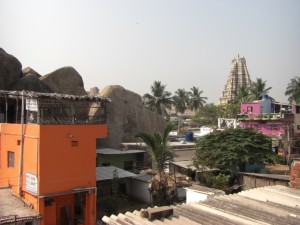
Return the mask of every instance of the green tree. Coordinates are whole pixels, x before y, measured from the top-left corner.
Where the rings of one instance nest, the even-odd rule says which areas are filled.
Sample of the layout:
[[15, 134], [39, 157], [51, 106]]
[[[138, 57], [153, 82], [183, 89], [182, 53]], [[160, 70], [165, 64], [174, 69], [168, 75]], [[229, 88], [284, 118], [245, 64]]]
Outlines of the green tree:
[[218, 117], [221, 117], [222, 111], [219, 106], [214, 105], [216, 104], [211, 103], [209, 104], [207, 104], [200, 108], [198, 110], [195, 115], [190, 119], [194, 122], [198, 123], [202, 125], [207, 125], [216, 126], [218, 122]]
[[[164, 174], [163, 172], [167, 165], [169, 161], [173, 161], [174, 152], [169, 148], [168, 137], [169, 132], [172, 130], [173, 126], [172, 124], [168, 124], [165, 128], [163, 134], [155, 132], [151, 135], [143, 132], [136, 134], [135, 137], [140, 138], [148, 147], [148, 152], [152, 160], [152, 167], [158, 171], [158, 177], [156, 176], [151, 180], [150, 189], [151, 193], [155, 193], [153, 200], [155, 204], [162, 205], [167, 205], [170, 199], [172, 189], [168, 188], [167, 177], [168, 175]], [[173, 185], [176, 187], [176, 184]]]
[[293, 78], [292, 78], [286, 89], [285, 94], [287, 96], [289, 96], [288, 99], [291, 104], [293, 101], [297, 104], [299, 104], [300, 102], [300, 77], [296, 76]]
[[140, 139], [146, 144], [148, 148], [148, 152], [152, 160], [152, 167], [158, 171], [159, 179], [161, 178], [161, 175], [163, 171], [166, 167], [168, 162], [172, 160], [174, 155], [172, 150], [169, 147], [168, 135], [173, 128], [173, 124], [168, 124], [165, 128], [163, 133], [162, 135], [157, 132], [152, 133], [154, 134], [149, 134], [142, 132], [136, 134], [135, 137]]
[[240, 103], [234, 102], [230, 102], [225, 105], [219, 105], [219, 117], [224, 118], [237, 118], [237, 116], [240, 112]]
[[238, 86], [236, 93], [236, 97], [235, 102], [238, 103], [242, 103], [248, 101], [250, 97], [250, 88], [245, 86]]
[[197, 143], [196, 155], [194, 159], [194, 165], [199, 168], [202, 166], [206, 166], [210, 168], [219, 168], [223, 172], [227, 173], [228, 172], [232, 175], [236, 174], [241, 171], [245, 171], [245, 167], [247, 163], [256, 163], [260, 165], [273, 164], [279, 160], [279, 156], [274, 153], [271, 148], [271, 139], [268, 137], [251, 129], [235, 129], [231, 128], [222, 132], [212, 133], [208, 135]]
[[175, 92], [175, 96], [173, 96], [173, 102], [176, 112], [177, 114], [178, 112], [182, 114], [186, 111], [187, 107], [188, 97], [187, 92], [183, 89], [179, 89]]
[[260, 78], [257, 78], [256, 82], [252, 82], [250, 89], [250, 95], [252, 100], [261, 100], [263, 94], [268, 94], [272, 87], [266, 87], [266, 81], [264, 81]]
[[203, 97], [201, 96], [203, 92], [204, 91], [200, 91], [199, 88], [193, 86], [190, 90], [192, 91], [188, 92], [189, 97], [188, 108], [192, 110], [196, 111], [206, 103], [207, 97]]
[[162, 85], [160, 81], [154, 81], [153, 86], [152, 84], [151, 89], [152, 95], [148, 93], [143, 96], [143, 101], [147, 108], [148, 108], [152, 111], [157, 113], [160, 115], [164, 116], [168, 116], [168, 114], [167, 109], [171, 110], [172, 104], [172, 100], [171, 93], [165, 90], [166, 86], [167, 85]]

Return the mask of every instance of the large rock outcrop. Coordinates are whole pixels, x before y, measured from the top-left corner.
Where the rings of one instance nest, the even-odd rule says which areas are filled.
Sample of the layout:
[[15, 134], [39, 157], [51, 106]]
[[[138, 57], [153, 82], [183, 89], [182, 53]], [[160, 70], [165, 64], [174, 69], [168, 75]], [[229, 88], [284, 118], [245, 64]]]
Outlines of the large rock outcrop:
[[15, 90], [20, 91], [24, 90], [27, 91], [41, 92], [46, 93], [50, 93], [52, 92], [50, 88], [39, 79], [36, 74], [30, 73], [27, 74], [27, 75], [19, 79], [11, 88], [11, 90]]
[[108, 134], [107, 138], [100, 140], [101, 147], [105, 147], [120, 148], [120, 143], [127, 142], [133, 142], [138, 140], [133, 136], [139, 132], [153, 133], [154, 131], [158, 131], [162, 132], [165, 126], [165, 122], [164, 118], [149, 110], [142, 104], [141, 96], [135, 93], [125, 89], [121, 86], [117, 85], [108, 86], [101, 90], [99, 95], [110, 98], [112, 102], [107, 105], [107, 118]]
[[41, 76], [40, 74], [31, 68], [29, 67], [24, 68], [22, 70], [23, 76], [25, 76], [29, 74], [33, 74], [38, 78], [42, 77]]
[[22, 66], [19, 60], [13, 56], [7, 53], [1, 48], [0, 49], [0, 90], [9, 90], [12, 84], [13, 85], [21, 76], [22, 78]]
[[45, 84], [55, 93], [65, 94], [78, 95], [85, 95], [87, 94], [84, 88], [84, 84], [82, 78], [78, 72], [72, 67], [63, 67], [39, 78]]

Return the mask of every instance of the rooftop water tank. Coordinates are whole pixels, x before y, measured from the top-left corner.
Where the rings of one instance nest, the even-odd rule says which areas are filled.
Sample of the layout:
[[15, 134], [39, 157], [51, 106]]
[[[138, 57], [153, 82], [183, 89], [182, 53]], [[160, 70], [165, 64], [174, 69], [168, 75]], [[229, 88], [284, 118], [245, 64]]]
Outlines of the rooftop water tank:
[[262, 96], [262, 100], [266, 100], [270, 98], [269, 97], [268, 94], [263, 94]]

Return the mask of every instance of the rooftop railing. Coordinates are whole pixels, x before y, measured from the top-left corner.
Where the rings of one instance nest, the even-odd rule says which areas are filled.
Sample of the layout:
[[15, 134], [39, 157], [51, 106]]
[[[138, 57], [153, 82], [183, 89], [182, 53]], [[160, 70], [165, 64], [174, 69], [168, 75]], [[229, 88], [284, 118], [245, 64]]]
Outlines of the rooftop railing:
[[245, 114], [238, 114], [238, 120], [280, 120], [284, 118], [284, 114], [280, 113], [261, 113], [257, 114], [253, 113], [249, 113]]

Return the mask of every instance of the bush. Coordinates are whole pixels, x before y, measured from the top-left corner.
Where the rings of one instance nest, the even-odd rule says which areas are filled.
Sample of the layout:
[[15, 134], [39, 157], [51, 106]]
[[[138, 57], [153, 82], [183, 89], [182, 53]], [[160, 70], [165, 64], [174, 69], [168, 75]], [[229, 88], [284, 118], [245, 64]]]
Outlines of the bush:
[[219, 174], [218, 175], [213, 177], [212, 186], [212, 187], [217, 189], [224, 190], [226, 189], [229, 183], [230, 175], [226, 175], [221, 173]]

